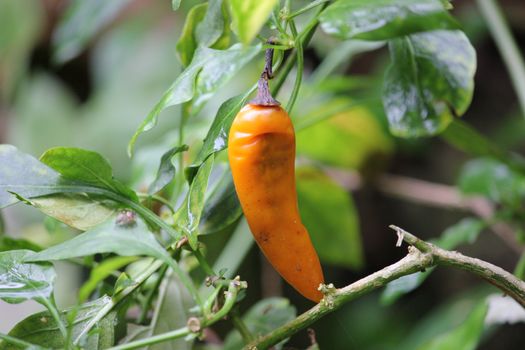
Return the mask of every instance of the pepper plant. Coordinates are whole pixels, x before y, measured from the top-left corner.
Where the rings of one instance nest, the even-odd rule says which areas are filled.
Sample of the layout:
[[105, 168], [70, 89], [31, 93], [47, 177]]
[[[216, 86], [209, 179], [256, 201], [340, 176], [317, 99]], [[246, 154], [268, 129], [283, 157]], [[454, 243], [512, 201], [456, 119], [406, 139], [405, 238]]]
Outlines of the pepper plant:
[[[496, 288], [479, 290], [470, 297], [467, 307], [454, 323], [427, 330], [413, 329], [415, 335], [387, 341], [386, 348], [421, 349], [473, 349], [495, 329], [510, 320], [525, 320], [524, 244], [522, 231], [525, 159], [487, 137], [461, 118], [472, 103], [477, 54], [449, 0], [326, 0], [304, 1], [252, 0], [166, 1], [162, 14], [152, 18], [185, 23], [156, 50], [147, 51], [154, 57], [177, 56], [181, 70], [158, 73], [159, 82], [167, 76], [173, 81], [157, 99], [143, 116], [132, 108], [124, 109], [126, 116], [112, 123], [112, 113], [104, 113], [104, 97], [118, 92], [128, 107], [141, 99], [152, 66], [135, 66], [134, 56], [145, 54], [141, 49], [111, 51], [115, 41], [131, 40], [154, 21], [125, 22], [142, 17], [137, 8], [160, 7], [144, 1], [72, 1], [61, 14], [52, 34], [53, 59], [57, 67], [77, 58], [108, 31], [116, 31], [115, 37], [97, 46], [95, 80], [103, 94], [86, 103], [83, 113], [91, 118], [66, 122], [54, 115], [45, 123], [48, 128], [80, 128], [87, 138], [49, 148], [40, 157], [25, 152], [23, 141], [0, 145], [0, 208], [26, 205], [43, 214], [47, 240], [11, 236], [10, 220], [0, 220], [0, 300], [15, 305], [32, 299], [46, 309], [21, 320], [8, 332], [0, 334], [0, 349], [281, 349], [289, 344], [310, 349], [350, 348], [345, 340], [330, 342], [318, 328], [324, 317], [372, 292], [382, 290], [373, 303], [390, 305], [422, 285], [438, 267], [447, 266], [481, 277]], [[266, 63], [273, 61], [270, 89], [292, 118], [297, 140], [296, 182], [300, 212], [325, 271], [325, 283], [318, 286], [324, 298], [316, 305], [287, 290], [295, 302], [260, 291], [258, 274], [244, 274], [244, 262], [254, 243], [237, 197], [226, 153], [230, 126], [241, 108], [253, 97], [267, 51]], [[399, 226], [385, 227], [380, 244], [389, 247], [408, 245], [407, 256], [373, 273], [342, 281], [335, 267], [356, 271], [366, 266], [356, 207], [349, 191], [368, 185], [403, 200], [458, 209], [470, 214], [432, 239], [422, 240]], [[456, 186], [443, 186], [386, 174], [387, 160], [398, 150], [436, 137], [472, 158], [463, 166]], [[525, 116], [525, 66], [500, 9], [494, 0], [477, 0], [477, 8], [505, 60], [522, 112]], [[28, 35], [6, 34], [3, 73], [16, 66], [20, 72], [3, 75], [1, 99], [9, 104], [22, 98], [25, 75], [23, 39], [36, 35], [35, 21], [20, 24]], [[495, 232], [514, 255], [514, 274], [488, 262], [453, 251], [466, 244], [476, 245], [481, 231]], [[57, 266], [72, 265], [87, 273], [76, 290], [68, 290], [74, 301], [64, 308], [57, 296]], [[382, 55], [381, 67], [367, 76], [347, 74], [351, 61], [360, 55]], [[122, 134], [128, 137], [126, 166], [128, 173], [116, 176], [109, 159], [127, 148], [112, 149], [112, 138]], [[1, 4], [5, 22], [14, 13], [34, 10], [39, 2], [30, 0]], [[262, 261], [263, 273], [274, 287], [280, 282]], [[44, 98], [45, 104], [58, 104], [57, 94]], [[95, 129], [96, 120], [109, 127]], [[117, 97], [107, 103], [120, 106]], [[40, 113], [34, 105], [29, 114]], [[93, 148], [78, 147], [91, 142]]]

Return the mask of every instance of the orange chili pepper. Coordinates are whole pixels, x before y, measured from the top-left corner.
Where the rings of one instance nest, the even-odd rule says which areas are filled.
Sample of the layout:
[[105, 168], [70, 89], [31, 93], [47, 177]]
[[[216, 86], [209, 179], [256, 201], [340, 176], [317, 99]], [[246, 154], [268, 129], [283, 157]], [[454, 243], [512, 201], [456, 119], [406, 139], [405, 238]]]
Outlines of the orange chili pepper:
[[266, 86], [259, 85], [259, 93], [258, 98], [245, 106], [237, 115], [230, 129], [228, 154], [234, 182], [241, 206], [255, 240], [269, 261], [284, 279], [305, 297], [315, 302], [319, 302], [324, 297], [318, 289], [319, 285], [324, 282], [323, 274], [319, 260], [308, 233], [301, 220], [298, 208], [295, 181], [295, 136], [292, 123], [288, 115], [269, 94]]

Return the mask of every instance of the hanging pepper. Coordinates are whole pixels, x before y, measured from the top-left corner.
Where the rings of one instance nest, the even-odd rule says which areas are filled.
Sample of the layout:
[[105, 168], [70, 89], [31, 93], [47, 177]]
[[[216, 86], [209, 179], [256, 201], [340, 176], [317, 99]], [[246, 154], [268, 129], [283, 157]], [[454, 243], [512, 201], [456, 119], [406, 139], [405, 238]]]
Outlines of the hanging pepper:
[[287, 113], [271, 95], [268, 86], [268, 81], [272, 75], [271, 69], [273, 50], [269, 49], [266, 53], [266, 65], [258, 85], [258, 93], [256, 98], [241, 109], [234, 120], [229, 133], [228, 154], [235, 187], [242, 208], [253, 236], [268, 260], [283, 278], [300, 293], [305, 297], [318, 303], [324, 295], [318, 290], [319, 285], [324, 282], [323, 274], [319, 260], [308, 233], [301, 220], [298, 208], [295, 179], [295, 134], [291, 120]]

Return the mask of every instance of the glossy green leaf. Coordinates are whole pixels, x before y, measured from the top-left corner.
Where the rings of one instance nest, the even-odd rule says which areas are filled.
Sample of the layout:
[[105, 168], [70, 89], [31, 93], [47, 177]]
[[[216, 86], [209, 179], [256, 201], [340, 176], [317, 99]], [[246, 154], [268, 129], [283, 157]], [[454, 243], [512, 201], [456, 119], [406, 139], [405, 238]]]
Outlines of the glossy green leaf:
[[189, 188], [187, 196], [173, 217], [176, 227], [181, 230], [183, 234], [187, 237], [191, 247], [197, 250], [197, 237], [199, 233], [199, 225], [204, 205], [204, 200], [210, 174], [213, 166], [214, 158], [210, 156], [199, 169], [194, 179]]
[[111, 22], [131, 0], [111, 0], [113, 1], [97, 0], [84, 1], [82, 0], [73, 0], [62, 17], [53, 35], [54, 57], [55, 62], [63, 63], [77, 56], [101, 30]]
[[[29, 200], [46, 195], [60, 193], [86, 193], [91, 196], [100, 196], [112, 199], [126, 206], [131, 206], [139, 209], [138, 205], [134, 203], [128, 198], [136, 196], [134, 192], [115, 181], [109, 183], [119, 192], [115, 193], [111, 189], [105, 188], [75, 180], [70, 180], [66, 178], [40, 162], [31, 156], [18, 151], [15, 147], [8, 145], [0, 145], [0, 161], [8, 166], [0, 167], [0, 207], [6, 206], [18, 202], [21, 198]], [[66, 173], [71, 173], [76, 174], [78, 170], [65, 170]], [[148, 211], [142, 211], [141, 213], [148, 219]], [[129, 197], [123, 195], [123, 193], [128, 193], [129, 190]], [[88, 175], [80, 175], [80, 177], [84, 177], [88, 178]], [[61, 164], [58, 161], [57, 167]], [[87, 167], [92, 167], [88, 163]], [[103, 178], [103, 181], [108, 179]], [[13, 195], [14, 192], [17, 196]]]
[[106, 259], [99, 264], [91, 270], [89, 279], [83, 284], [79, 291], [79, 299], [81, 303], [88, 299], [92, 292], [95, 290], [99, 283], [106, 279], [107, 277], [111, 276], [113, 272], [117, 271], [121, 268], [138, 259], [132, 256], [131, 257], [125, 256], [119, 256], [115, 257]]
[[[256, 337], [264, 335], [292, 320], [296, 317], [296, 310], [294, 306], [290, 304], [288, 299], [275, 297], [261, 300], [254, 305], [243, 315], [242, 319], [248, 329]], [[234, 330], [226, 337], [223, 349], [228, 350], [241, 349], [244, 345], [243, 341], [238, 332]], [[281, 349], [286, 340], [276, 345], [276, 349]]]
[[[28, 342], [48, 348], [59, 349], [65, 349], [64, 340], [54, 318], [50, 315], [48, 311], [44, 311], [30, 316], [18, 323], [9, 333], [9, 335]], [[82, 338], [79, 344], [84, 349], [105, 349], [114, 345], [117, 337], [116, 331], [118, 326], [117, 312], [111, 312], [96, 324], [92, 331]], [[76, 310], [77, 314], [73, 323], [72, 339], [76, 339], [84, 330], [96, 315], [109, 303], [111, 303], [111, 298], [107, 297], [101, 298], [82, 305]], [[74, 309], [68, 309], [61, 313], [60, 317], [66, 325], [68, 321], [68, 314]], [[6, 344], [0, 344], [0, 350], [7, 350], [12, 349]]]
[[[301, 130], [297, 134], [297, 153], [329, 165], [360, 170], [372, 156], [390, 154], [393, 148], [392, 142], [378, 121], [366, 108], [357, 107], [353, 109], [335, 114], [328, 119]], [[330, 100], [327, 105], [333, 102]]]
[[0, 168], [0, 208], [16, 203], [18, 200], [11, 192], [15, 192], [25, 198], [29, 198], [59, 192], [56, 187], [62, 183], [60, 175], [52, 169], [41, 163], [36, 159], [31, 156], [19, 151], [16, 147], [9, 145], [0, 145], [0, 164], [3, 164]]
[[246, 94], [233, 97], [224, 102], [220, 107], [204, 140], [203, 145], [198, 154], [193, 164], [186, 169], [186, 175], [189, 181], [192, 181], [198, 169], [206, 159], [212, 155], [227, 148], [229, 131], [232, 123], [235, 117], [247, 100], [249, 94], [247, 92]]
[[[452, 250], [463, 244], [467, 243], [471, 244], [475, 242], [480, 233], [486, 225], [482, 220], [471, 218], [465, 218], [454, 225], [446, 229], [439, 238], [431, 242], [442, 248], [448, 250]], [[388, 305], [393, 303], [401, 297], [419, 287], [429, 276], [434, 271], [434, 267], [425, 271], [416, 273], [402, 277], [387, 284], [381, 296], [381, 302]]]
[[[173, 273], [164, 280], [159, 289], [159, 295], [155, 307], [155, 311], [150, 326], [149, 336], [164, 333], [186, 326], [188, 318], [191, 316], [189, 311], [194, 305], [193, 300], [181, 282]], [[193, 340], [180, 339], [175, 339], [151, 346], [149, 350], [163, 350], [167, 349], [180, 350], [192, 350]]]
[[30, 204], [44, 213], [70, 226], [78, 229], [84, 231], [99, 225], [113, 217], [117, 214], [118, 207], [115, 202], [102, 198], [98, 198], [84, 194], [54, 194], [52, 195], [44, 196], [31, 199], [26, 199]]
[[131, 211], [125, 210], [120, 213], [115, 220], [111, 220], [89, 231], [83, 233], [67, 241], [30, 256], [26, 256], [26, 261], [40, 261], [69, 259], [79, 257], [88, 256], [100, 253], [112, 253], [123, 256], [137, 256], [144, 255], [167, 261], [171, 259], [169, 255], [159, 243], [141, 218], [137, 216]]
[[53, 292], [53, 287], [56, 275], [53, 266], [47, 262], [41, 263], [28, 263], [24, 262], [25, 258], [35, 253], [29, 250], [10, 250], [12, 251], [0, 252], [0, 299], [10, 303], [20, 303], [27, 300], [35, 300], [41, 302], [42, 300], [50, 298]]
[[259, 32], [268, 19], [273, 9], [278, 2], [277, 0], [267, 0], [263, 1], [255, 0], [229, 0], [231, 14], [233, 21], [233, 28], [242, 43], [246, 45], [252, 41]]
[[419, 347], [418, 350], [475, 350], [483, 334], [485, 317], [488, 309], [487, 303], [484, 301], [474, 308], [474, 309], [463, 322], [456, 327], [452, 329], [447, 333], [435, 338]]
[[457, 29], [459, 25], [449, 14], [442, 0], [376, 0], [372, 1], [364, 0], [338, 0], [322, 12], [320, 19], [322, 29], [327, 33], [343, 39], [385, 40], [414, 33], [438, 29]]
[[149, 187], [148, 192], [150, 194], [154, 194], [160, 191], [170, 183], [173, 179], [175, 175], [176, 169], [172, 161], [173, 157], [177, 154], [188, 150], [188, 145], [183, 145], [181, 146], [175, 147], [169, 150], [162, 155], [160, 163], [155, 180], [153, 182]]
[[357, 213], [351, 197], [345, 190], [334, 182], [327, 176], [312, 168], [299, 168], [297, 172], [297, 188], [299, 207], [302, 219], [309, 232], [314, 245], [322, 262], [357, 269], [363, 265], [363, 255]]
[[200, 232], [203, 234], [211, 233], [219, 231], [227, 227], [239, 219], [243, 213], [234, 186], [231, 171], [227, 169], [216, 184], [214, 189], [206, 200], [201, 219]]
[[525, 176], [512, 170], [509, 166], [496, 160], [488, 158], [480, 158], [469, 161], [465, 164], [459, 177], [458, 184], [460, 189], [464, 194], [471, 195], [481, 195], [497, 202], [517, 207], [521, 206], [522, 200], [525, 195]]
[[96, 152], [77, 148], [57, 147], [48, 150], [41, 156], [40, 161], [57, 171], [65, 178], [74, 181], [78, 181], [98, 187], [105, 188], [115, 193], [119, 193], [136, 202], [138, 201], [136, 194], [130, 189], [118, 181], [114, 179], [111, 166], [105, 158]]
[[135, 142], [140, 134], [153, 128], [157, 122], [158, 116], [165, 108], [183, 103], [194, 99], [193, 106], [197, 111], [209, 99], [216, 90], [230, 79], [260, 51], [260, 45], [247, 47], [243, 47], [237, 44], [226, 50], [216, 50], [203, 47], [199, 47], [196, 51], [191, 64], [182, 72], [171, 86], [164, 94], [161, 99], [143, 121], [131, 139], [128, 148], [128, 154], [132, 152]]
[[389, 122], [391, 132], [395, 135], [402, 137], [413, 137], [430, 136], [441, 132], [450, 124], [454, 117], [462, 115], [467, 109], [471, 101], [474, 85], [473, 78], [476, 67], [476, 59], [475, 52], [467, 37], [461, 31], [446, 31], [440, 30], [431, 32], [410, 35], [402, 38], [392, 40], [389, 45], [392, 62], [386, 73], [383, 91], [383, 103]]
[[4, 235], [0, 235], [0, 252], [15, 250], [29, 250], [37, 252], [43, 250], [40, 246], [32, 242], [25, 239], [17, 239], [9, 237]]

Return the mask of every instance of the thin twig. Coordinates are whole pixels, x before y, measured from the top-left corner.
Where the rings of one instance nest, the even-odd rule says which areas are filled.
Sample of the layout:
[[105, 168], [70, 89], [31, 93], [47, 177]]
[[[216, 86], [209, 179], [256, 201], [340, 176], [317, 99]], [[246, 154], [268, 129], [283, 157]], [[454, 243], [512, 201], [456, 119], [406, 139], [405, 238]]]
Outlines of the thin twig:
[[492, 284], [514, 299], [525, 308], [525, 281], [518, 279], [517, 277], [497, 266], [479, 259], [468, 257], [458, 252], [445, 250], [422, 240], [402, 229], [394, 225], [390, 225], [390, 228], [394, 229], [398, 234], [402, 235], [404, 241], [420, 250], [431, 254], [436, 265], [440, 265], [456, 267], [472, 273]]
[[390, 282], [401, 277], [439, 265], [456, 267], [477, 275], [497, 287], [525, 307], [525, 282], [518, 279], [508, 272], [490, 263], [477, 259], [465, 256], [459, 253], [445, 250], [422, 240], [400, 228], [392, 225], [399, 237], [410, 245], [408, 254], [398, 262], [368, 276], [341, 289], [336, 289], [331, 286], [323, 286], [322, 290], [325, 296], [321, 302], [296, 318], [266, 335], [258, 338], [246, 346], [247, 350], [259, 350], [266, 349], [289, 337], [300, 330], [307, 327], [322, 317], [336, 310], [346, 303], [385, 285]]

